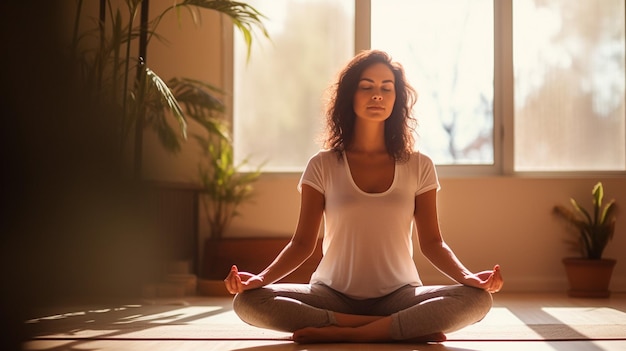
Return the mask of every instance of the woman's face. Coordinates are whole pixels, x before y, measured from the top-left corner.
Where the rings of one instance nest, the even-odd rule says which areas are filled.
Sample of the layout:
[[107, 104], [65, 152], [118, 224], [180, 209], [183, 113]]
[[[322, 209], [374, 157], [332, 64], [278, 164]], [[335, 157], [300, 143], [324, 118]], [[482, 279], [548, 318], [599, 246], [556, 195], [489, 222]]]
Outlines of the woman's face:
[[384, 121], [389, 117], [393, 109], [396, 97], [395, 86], [395, 78], [393, 73], [389, 67], [383, 63], [376, 63], [365, 69], [361, 75], [354, 97], [353, 104], [353, 108], [357, 118], [362, 118], [371, 121]]

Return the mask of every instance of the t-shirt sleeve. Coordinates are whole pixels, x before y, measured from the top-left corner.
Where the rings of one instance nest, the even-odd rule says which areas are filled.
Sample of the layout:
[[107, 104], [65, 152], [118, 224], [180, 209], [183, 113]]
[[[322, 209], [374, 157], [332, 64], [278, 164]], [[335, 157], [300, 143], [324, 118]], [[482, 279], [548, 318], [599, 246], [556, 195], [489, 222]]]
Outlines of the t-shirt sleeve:
[[432, 160], [428, 156], [418, 153], [418, 180], [417, 189], [415, 195], [419, 195], [434, 189], [438, 190], [440, 189], [440, 185], [434, 164]]
[[297, 188], [300, 193], [302, 190], [302, 185], [306, 184], [312, 187], [318, 191], [323, 194], [325, 193], [324, 188], [324, 179], [322, 169], [322, 158], [320, 152], [310, 158], [307, 164], [299, 182]]

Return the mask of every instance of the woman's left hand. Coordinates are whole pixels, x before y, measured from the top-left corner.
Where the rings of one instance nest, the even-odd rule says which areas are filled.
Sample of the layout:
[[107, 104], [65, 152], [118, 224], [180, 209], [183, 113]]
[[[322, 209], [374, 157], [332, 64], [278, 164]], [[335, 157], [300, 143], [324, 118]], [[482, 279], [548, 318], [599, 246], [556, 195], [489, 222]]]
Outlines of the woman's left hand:
[[467, 285], [483, 289], [491, 293], [495, 293], [501, 290], [503, 283], [503, 279], [500, 270], [500, 266], [496, 265], [493, 270], [489, 270], [469, 275], [464, 278], [466, 279], [463, 283]]

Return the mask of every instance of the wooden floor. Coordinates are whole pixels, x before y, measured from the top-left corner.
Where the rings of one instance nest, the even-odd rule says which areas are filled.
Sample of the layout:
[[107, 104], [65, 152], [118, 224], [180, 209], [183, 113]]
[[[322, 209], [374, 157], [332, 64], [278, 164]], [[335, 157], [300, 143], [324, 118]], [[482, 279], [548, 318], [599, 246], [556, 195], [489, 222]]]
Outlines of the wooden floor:
[[366, 350], [381, 351], [399, 350], [409, 351], [530, 351], [626, 351], [626, 342], [622, 341], [570, 342], [563, 341], [555, 342], [446, 342], [442, 344], [422, 345], [360, 344], [300, 345], [288, 342], [264, 341], [138, 341], [93, 341], [85, 343], [75, 344], [70, 343], [32, 342], [27, 344], [25, 350], [93, 350], [122, 351], [145, 350], [159, 351], [163, 350], [206, 351], [312, 351]]
[[[145, 350], [158, 351], [165, 350], [206, 351], [217, 350], [221, 351], [238, 350], [260, 351], [357, 350], [406, 350], [419, 351], [423, 350], [476, 351], [482, 350], [515, 351], [520, 350], [545, 351], [626, 351], [626, 326], [619, 340], [567, 341], [449, 341], [439, 344], [339, 344], [301, 345], [285, 340], [168, 340], [156, 339], [130, 340], [121, 338], [117, 340], [83, 340], [70, 338], [37, 340], [31, 340], [23, 345], [25, 350], [120, 350], [135, 351]], [[610, 299], [572, 299], [562, 294], [501, 294], [495, 295], [494, 306], [514, 310], [523, 321], [538, 321], [549, 317], [540, 312], [553, 307], [580, 308], [608, 307], [620, 318], [626, 317], [626, 294], [614, 294]]]

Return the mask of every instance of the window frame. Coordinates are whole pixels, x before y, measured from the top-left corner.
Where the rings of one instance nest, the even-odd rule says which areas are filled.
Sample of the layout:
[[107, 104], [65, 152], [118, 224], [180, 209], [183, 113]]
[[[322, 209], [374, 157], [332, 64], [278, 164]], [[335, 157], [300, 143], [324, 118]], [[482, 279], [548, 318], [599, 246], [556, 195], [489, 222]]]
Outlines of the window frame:
[[[436, 165], [439, 177], [442, 178], [506, 176], [519, 177], [541, 177], [545, 178], [572, 177], [626, 176], [626, 170], [622, 171], [515, 171], [514, 164], [514, 85], [513, 52], [513, 0], [493, 0], [494, 20], [494, 63], [493, 130], [494, 164], [488, 165]], [[223, 55], [222, 70], [222, 85], [226, 91], [232, 92], [234, 87], [234, 36], [232, 23], [221, 16], [223, 38], [221, 46]], [[355, 8], [355, 53], [371, 48], [371, 5], [370, 0], [354, 0]], [[233, 94], [230, 94], [225, 101], [230, 121], [234, 122], [233, 109]], [[263, 172], [267, 174], [279, 175], [284, 174], [300, 174], [301, 172]]]

